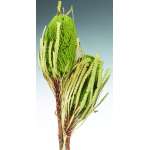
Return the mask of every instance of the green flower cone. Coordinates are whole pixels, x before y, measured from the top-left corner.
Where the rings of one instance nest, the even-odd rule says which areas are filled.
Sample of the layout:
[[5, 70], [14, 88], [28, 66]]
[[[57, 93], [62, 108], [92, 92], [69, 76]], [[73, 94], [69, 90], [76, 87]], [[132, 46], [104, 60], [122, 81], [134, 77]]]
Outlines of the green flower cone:
[[74, 22], [72, 18], [67, 15], [63, 14], [62, 15], [61, 6], [61, 1], [58, 1], [57, 15], [52, 18], [52, 19], [45, 28], [43, 32], [43, 35], [40, 41], [40, 47], [39, 60], [42, 71], [46, 79], [60, 79], [70, 72], [75, 62], [76, 57], [77, 43], [77, 38], [76, 27]]
[[103, 97], [101, 99], [97, 99], [104, 87], [110, 76], [110, 71], [109, 69], [104, 72], [103, 67], [103, 63], [101, 59], [97, 56], [95, 58], [91, 56], [87, 55], [86, 55], [81, 58], [80, 58], [69, 76], [64, 80], [62, 92], [62, 103], [61, 107], [62, 113], [62, 124], [64, 131], [66, 135], [71, 133], [75, 127], [84, 121], [91, 113], [95, 111], [97, 107], [101, 104], [108, 94], [108, 93]]

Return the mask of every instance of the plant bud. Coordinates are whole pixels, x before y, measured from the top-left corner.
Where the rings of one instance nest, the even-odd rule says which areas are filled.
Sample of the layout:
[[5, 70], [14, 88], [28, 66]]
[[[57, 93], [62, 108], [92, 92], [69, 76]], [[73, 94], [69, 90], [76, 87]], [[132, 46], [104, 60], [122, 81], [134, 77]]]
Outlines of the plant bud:
[[75, 62], [76, 55], [77, 41], [77, 36], [75, 24], [72, 18], [66, 15], [61, 14], [57, 14], [59, 15], [54, 16], [45, 29], [44, 28], [42, 39], [41, 37], [40, 54], [39, 58], [40, 62], [41, 68], [44, 74], [49, 77], [54, 79], [63, 77], [65, 75], [71, 70]]
[[103, 63], [97, 55], [95, 58], [91, 56], [85, 55], [84, 57], [80, 58], [70, 74], [66, 79], [63, 84], [62, 109], [62, 124], [65, 124], [65, 120], [68, 119], [67, 121], [70, 122], [66, 130], [69, 128], [73, 128], [79, 123], [88, 117], [101, 103], [105, 98], [107, 94], [100, 100], [100, 98], [98, 101], [98, 97], [104, 86], [109, 78], [110, 74], [110, 72], [108, 69], [104, 74], [103, 67]]

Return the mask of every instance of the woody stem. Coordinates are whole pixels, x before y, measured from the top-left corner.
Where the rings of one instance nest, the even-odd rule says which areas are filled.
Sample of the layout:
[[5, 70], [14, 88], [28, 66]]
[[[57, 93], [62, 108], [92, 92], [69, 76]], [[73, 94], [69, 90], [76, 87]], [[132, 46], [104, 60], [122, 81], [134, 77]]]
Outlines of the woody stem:
[[62, 150], [63, 144], [63, 134], [61, 122], [61, 102], [60, 89], [61, 85], [59, 80], [54, 80], [55, 91], [56, 103], [56, 109], [57, 115], [58, 129], [58, 134], [59, 146], [59, 150]]
[[66, 139], [66, 145], [65, 143], [66, 149], [66, 150], [70, 150], [70, 137], [69, 135]]

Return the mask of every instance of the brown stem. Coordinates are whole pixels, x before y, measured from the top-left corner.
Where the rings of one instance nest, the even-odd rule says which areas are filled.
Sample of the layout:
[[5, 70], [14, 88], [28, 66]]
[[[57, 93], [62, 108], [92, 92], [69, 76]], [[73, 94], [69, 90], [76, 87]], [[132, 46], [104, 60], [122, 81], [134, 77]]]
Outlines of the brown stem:
[[55, 93], [56, 101], [56, 110], [57, 114], [58, 128], [58, 134], [59, 146], [59, 150], [62, 150], [63, 144], [63, 134], [61, 122], [61, 98], [60, 91], [61, 85], [59, 80], [54, 80]]
[[66, 150], [70, 150], [70, 140], [71, 136], [67, 136], [66, 141], [66, 145], [65, 143], [66, 149]]

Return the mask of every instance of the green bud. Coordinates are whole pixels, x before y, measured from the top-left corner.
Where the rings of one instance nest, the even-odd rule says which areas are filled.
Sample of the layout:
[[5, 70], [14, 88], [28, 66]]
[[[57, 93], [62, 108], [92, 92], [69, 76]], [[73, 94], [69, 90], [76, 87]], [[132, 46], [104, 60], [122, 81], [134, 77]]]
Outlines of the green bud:
[[79, 123], [86, 119], [91, 113], [95, 111], [95, 110], [101, 103], [105, 98], [107, 94], [103, 97], [104, 98], [98, 99], [98, 97], [104, 86], [108, 80], [110, 75], [110, 71], [109, 70], [103, 71], [103, 63], [101, 59], [97, 56], [95, 58], [91, 56], [87, 55], [86, 55], [81, 58], [80, 58], [70, 74], [66, 79], [63, 84], [63, 94], [62, 99], [63, 97], [62, 104], [62, 124], [64, 124], [64, 120], [66, 120], [66, 118], [69, 118], [68, 122], [70, 122], [69, 126], [68, 124], [68, 128], [73, 128]]
[[52, 78], [60, 78], [67, 74], [69, 72], [70, 72], [75, 62], [76, 57], [77, 41], [77, 36], [75, 24], [72, 18], [66, 15], [61, 14], [60, 11], [60, 7], [59, 9], [59, 14], [53, 17], [53, 18], [48, 24], [46, 28], [44, 29], [42, 39], [41, 37], [40, 60], [39, 58], [40, 62], [41, 68], [44, 74], [46, 73], [46, 76], [48, 76]]

